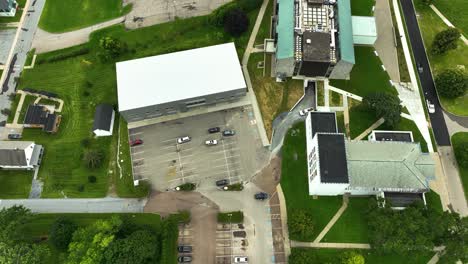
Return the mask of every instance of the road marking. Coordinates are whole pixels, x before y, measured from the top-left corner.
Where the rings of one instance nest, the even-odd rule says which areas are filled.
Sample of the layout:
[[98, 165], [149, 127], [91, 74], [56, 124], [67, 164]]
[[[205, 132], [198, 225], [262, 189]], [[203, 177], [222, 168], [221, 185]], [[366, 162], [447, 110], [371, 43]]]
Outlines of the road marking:
[[177, 138], [174, 138], [170, 139], [162, 141], [160, 142], [167, 142], [172, 141], [177, 142]]
[[[220, 150], [222, 151], [210, 152], [207, 154], [216, 154], [222, 152], [224, 152], [224, 150]], [[232, 148], [229, 150], [239, 150], [239, 148]]]
[[143, 134], [143, 132], [138, 132], [130, 134], [130, 136], [133, 136]]
[[133, 162], [138, 162], [136, 161], [144, 160], [144, 158], [139, 158], [137, 159], [133, 159]]
[[175, 148], [175, 145], [172, 145], [168, 146], [160, 148], [158, 149], [165, 150], [163, 149]]
[[144, 153], [146, 151], [142, 151], [138, 152], [132, 153], [132, 155], [136, 155]]

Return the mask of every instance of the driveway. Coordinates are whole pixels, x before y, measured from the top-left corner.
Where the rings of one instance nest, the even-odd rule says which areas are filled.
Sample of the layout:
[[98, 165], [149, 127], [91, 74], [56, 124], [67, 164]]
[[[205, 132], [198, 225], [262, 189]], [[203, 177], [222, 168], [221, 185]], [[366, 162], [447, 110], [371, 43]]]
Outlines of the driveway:
[[416, 62], [421, 64], [424, 70], [422, 72], [418, 72], [424, 94], [425, 99], [431, 101], [435, 106], [435, 113], [429, 115], [437, 144], [441, 146], [451, 146], [449, 133], [444, 119], [443, 110], [439, 102], [429, 64], [424, 45], [418, 25], [412, 0], [401, 0], [400, 2], [402, 7], [410, 41]]

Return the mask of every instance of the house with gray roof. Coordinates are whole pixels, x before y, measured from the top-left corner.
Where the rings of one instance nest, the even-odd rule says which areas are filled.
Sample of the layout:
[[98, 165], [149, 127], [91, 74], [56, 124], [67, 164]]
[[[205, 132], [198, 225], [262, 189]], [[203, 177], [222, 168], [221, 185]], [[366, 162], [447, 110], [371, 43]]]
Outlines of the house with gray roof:
[[40, 164], [42, 157], [43, 151], [43, 147], [34, 143], [30, 141], [0, 141], [0, 169], [11, 170], [19, 169], [20, 170], [31, 170], [35, 168]]
[[[435, 174], [435, 164], [430, 155], [421, 151], [420, 144], [410, 141], [380, 141], [376, 140], [362, 141], [347, 140], [344, 135], [336, 131], [336, 120], [330, 118], [330, 113], [316, 112], [310, 112], [306, 120], [306, 127], [308, 163], [308, 173], [309, 195], [333, 196], [346, 194], [355, 195], [377, 195], [381, 197], [392, 197], [395, 203], [402, 206], [417, 199], [424, 199], [424, 193], [429, 191], [429, 181], [433, 179]], [[318, 126], [328, 128], [323, 130], [312, 130]]]
[[0, 0], [0, 17], [11, 17], [15, 16], [18, 5], [16, 1], [14, 0]]

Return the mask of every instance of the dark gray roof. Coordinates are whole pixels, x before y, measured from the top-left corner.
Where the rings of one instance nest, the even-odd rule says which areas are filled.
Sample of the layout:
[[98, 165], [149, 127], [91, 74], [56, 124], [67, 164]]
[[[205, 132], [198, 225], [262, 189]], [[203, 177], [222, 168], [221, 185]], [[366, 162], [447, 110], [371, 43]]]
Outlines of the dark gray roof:
[[330, 47], [331, 37], [330, 33], [316, 32], [308, 31], [304, 31], [302, 40], [303, 56], [303, 60], [305, 61], [330, 62]]
[[396, 141], [409, 142], [413, 142], [411, 134], [412, 133], [408, 131], [404, 132], [400, 132], [382, 131], [374, 131], [376, 141]]
[[31, 146], [34, 142], [26, 141], [0, 141], [0, 166], [24, 166], [28, 165], [26, 158], [25, 149]]
[[48, 114], [47, 119], [45, 121], [43, 130], [47, 132], [54, 132], [55, 128], [55, 127], [57, 116], [56, 114]]
[[111, 105], [107, 104], [99, 104], [101, 105], [97, 105], [95, 113], [94, 120], [93, 131], [98, 129], [100, 130], [104, 130], [108, 131], [112, 128], [110, 128], [112, 121], [113, 108]]
[[324, 134], [320, 133], [317, 134], [318, 140], [318, 145], [320, 168], [320, 178], [322, 183], [349, 183], [345, 145], [344, 134]]
[[418, 201], [423, 201], [422, 193], [409, 193], [389, 192], [384, 192], [384, 194], [385, 198], [389, 201], [392, 207], [406, 207]]
[[41, 105], [34, 105], [30, 104], [27, 110], [26, 116], [25, 114], [24, 124], [37, 125], [42, 125], [45, 123], [47, 116], [48, 112], [43, 109], [45, 108]]
[[310, 115], [312, 131], [312, 137], [317, 133], [337, 133], [336, 118], [335, 113], [333, 112], [311, 112]]
[[12, 0], [0, 0], [0, 10], [9, 9], [12, 7]]

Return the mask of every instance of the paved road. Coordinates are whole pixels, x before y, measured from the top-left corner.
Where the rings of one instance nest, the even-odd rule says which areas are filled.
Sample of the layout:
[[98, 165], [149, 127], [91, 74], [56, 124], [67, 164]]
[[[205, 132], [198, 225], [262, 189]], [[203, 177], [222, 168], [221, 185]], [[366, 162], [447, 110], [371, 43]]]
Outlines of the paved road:
[[416, 62], [421, 64], [423, 68], [423, 72], [418, 74], [420, 79], [425, 98], [433, 103], [436, 109], [435, 113], [429, 114], [432, 126], [437, 144], [441, 146], [450, 146], [450, 138], [447, 127], [445, 122], [442, 108], [439, 102], [429, 64], [417, 20], [414, 7], [412, 0], [400, 0], [403, 11], [411, 45]]
[[146, 199], [131, 199], [109, 198], [103, 198], [99, 199], [28, 199], [6, 200], [0, 200], [0, 209], [7, 208], [17, 205], [22, 205], [30, 209], [34, 212], [41, 213], [132, 213], [143, 212], [143, 209], [146, 203]]
[[[38, 24], [40, 16], [46, 1], [29, 1], [26, 5], [26, 14], [22, 23], [18, 29], [19, 31], [17, 40], [14, 45], [10, 63], [6, 64], [7, 68], [4, 73], [6, 78], [0, 82], [0, 86], [2, 86], [2, 91], [0, 94], [0, 109], [6, 108], [10, 108], [11, 103], [7, 96], [15, 91], [17, 83], [16, 78], [20, 76], [27, 57], [27, 53], [30, 49]], [[7, 117], [3, 115], [0, 115], [0, 122], [5, 121]]]

